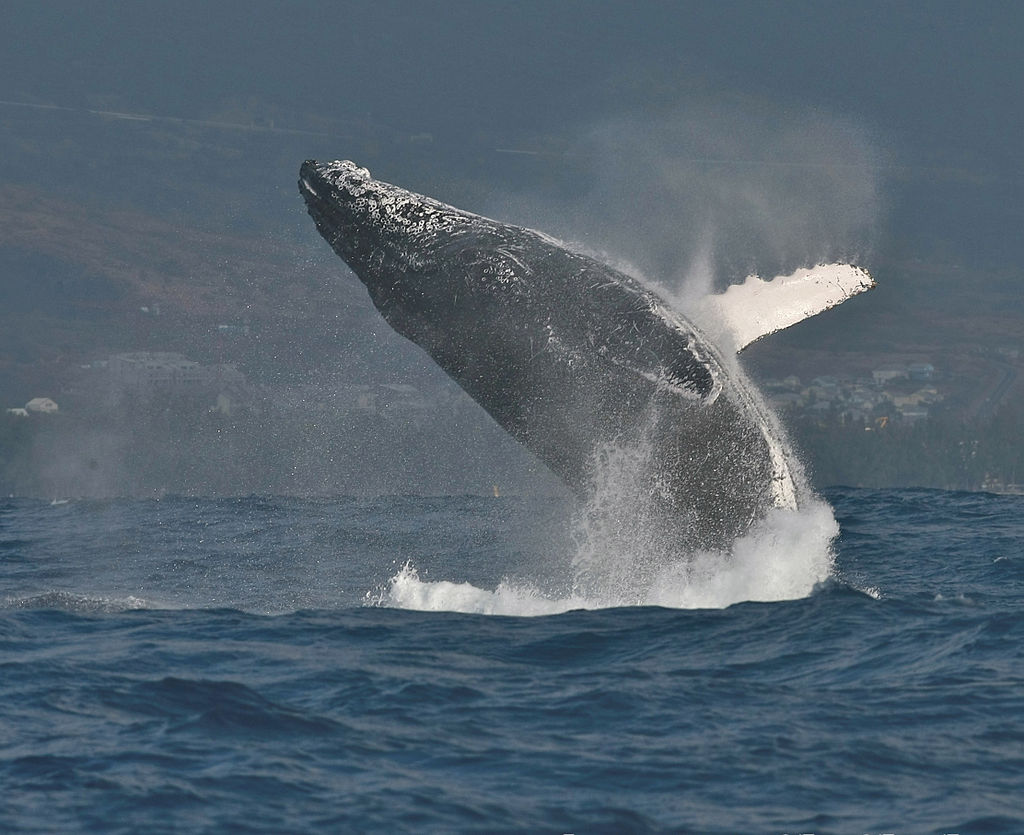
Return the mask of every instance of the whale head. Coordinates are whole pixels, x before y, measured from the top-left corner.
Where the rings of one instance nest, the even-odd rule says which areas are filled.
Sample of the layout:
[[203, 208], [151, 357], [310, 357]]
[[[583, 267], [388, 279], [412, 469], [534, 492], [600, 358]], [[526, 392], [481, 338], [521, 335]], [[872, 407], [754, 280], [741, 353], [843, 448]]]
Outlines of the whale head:
[[322, 163], [315, 160], [307, 160], [301, 165], [299, 186], [309, 206], [324, 204], [331, 200], [344, 202], [353, 201], [362, 195], [373, 180], [368, 170], [348, 160], [344, 160]]
[[395, 329], [420, 345], [426, 331], [443, 331], [448, 321], [472, 315], [458, 308], [471, 302], [464, 279], [476, 269], [478, 260], [492, 269], [497, 257], [493, 251], [506, 237], [506, 228], [496, 222], [373, 178], [368, 170], [346, 160], [323, 163], [308, 159], [301, 167], [298, 186], [319, 232], [367, 288], [375, 305]]
[[324, 164], [308, 159], [300, 168], [299, 189], [321, 234], [338, 254], [355, 269], [363, 264], [371, 254], [371, 239], [368, 234], [377, 225], [374, 221], [375, 204], [379, 203], [373, 188], [374, 182], [368, 170], [348, 161], [337, 161]]
[[300, 168], [299, 189], [320, 232], [336, 252], [373, 291], [374, 278], [393, 280], [395, 276], [420, 272], [438, 240], [489, 223], [485, 219], [391, 184], [374, 179], [367, 169], [346, 160], [323, 163], [308, 159]]

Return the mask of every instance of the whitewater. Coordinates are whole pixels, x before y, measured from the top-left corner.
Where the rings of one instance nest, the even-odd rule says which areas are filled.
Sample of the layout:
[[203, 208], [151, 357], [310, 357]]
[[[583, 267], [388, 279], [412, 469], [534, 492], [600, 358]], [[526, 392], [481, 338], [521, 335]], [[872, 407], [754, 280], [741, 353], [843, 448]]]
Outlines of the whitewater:
[[[451, 611], [480, 614], [523, 616], [548, 615], [580, 609], [597, 609], [629, 605], [692, 609], [723, 608], [743, 601], [780, 601], [805, 597], [830, 576], [835, 559], [830, 544], [839, 531], [830, 507], [820, 499], [800, 511], [776, 510], [734, 543], [730, 553], [710, 552], [677, 555], [665, 565], [651, 568], [647, 553], [638, 549], [637, 540], [620, 550], [609, 546], [607, 539], [594, 543], [591, 532], [585, 535], [586, 544], [573, 562], [572, 580], [564, 596], [541, 591], [522, 580], [503, 579], [494, 590], [477, 587], [468, 582], [424, 581], [413, 563], [407, 562], [389, 581], [384, 590], [366, 595], [369, 603], [427, 611]], [[585, 574], [587, 593], [579, 590]], [[639, 574], [642, 585], [633, 582]]]
[[[593, 481], [586, 497], [563, 507], [564, 518], [549, 519], [548, 528], [564, 526], [570, 534], [562, 555], [553, 548], [546, 556], [547, 565], [563, 572], [559, 577], [546, 570], [547, 586], [541, 590], [529, 574], [503, 575], [494, 589], [478, 587], [467, 581], [422, 579], [415, 561], [406, 561], [383, 588], [366, 595], [367, 602], [410, 609], [521, 616], [548, 615], [575, 610], [649, 605], [673, 608], [722, 608], [745, 601], [776, 601], [803, 598], [831, 576], [835, 557], [832, 543], [840, 531], [830, 504], [815, 495], [808, 485], [802, 464], [792, 451], [783, 427], [744, 373], [734, 355], [717, 357], [723, 369], [734, 381], [737, 400], [758, 425], [768, 447], [776, 477], [779, 505], [751, 524], [744, 534], [720, 551], [688, 551], [677, 542], [678, 522], [666, 518], [654, 495], [662, 488], [652, 475], [663, 471], [653, 439], [668, 407], [657, 403], [649, 408], [639, 436], [629, 443], [599, 444], [592, 458]], [[704, 327], [721, 333], [723, 325], [713, 310], [702, 318]], [[751, 478], [757, 471], [756, 463], [750, 463]]]

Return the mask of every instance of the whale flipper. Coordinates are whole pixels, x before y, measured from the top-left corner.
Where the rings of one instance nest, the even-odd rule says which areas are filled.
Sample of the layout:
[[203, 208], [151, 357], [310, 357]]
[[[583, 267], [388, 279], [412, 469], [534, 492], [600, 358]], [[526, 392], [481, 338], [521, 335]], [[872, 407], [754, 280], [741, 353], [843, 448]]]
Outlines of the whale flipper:
[[707, 301], [728, 333], [732, 336], [737, 352], [758, 339], [781, 330], [836, 306], [852, 296], [871, 289], [876, 283], [867, 271], [854, 265], [836, 263], [819, 265], [809, 269], [800, 269], [791, 274], [765, 281], [756, 275], [749, 276], [742, 284], [732, 285], [724, 293], [710, 297]]

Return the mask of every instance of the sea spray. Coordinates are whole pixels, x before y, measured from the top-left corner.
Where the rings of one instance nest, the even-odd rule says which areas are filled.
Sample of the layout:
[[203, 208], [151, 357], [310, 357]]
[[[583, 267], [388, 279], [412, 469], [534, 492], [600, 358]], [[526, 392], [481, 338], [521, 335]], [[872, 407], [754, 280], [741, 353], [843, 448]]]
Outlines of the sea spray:
[[412, 564], [406, 564], [371, 602], [403, 608], [527, 616], [553, 614], [573, 609], [652, 605], [676, 608], [721, 608], [745, 601], [779, 601], [805, 597], [832, 574], [834, 562], [832, 544], [839, 531], [831, 507], [809, 489], [799, 458], [793, 453], [778, 419], [732, 358], [730, 372], [743, 381], [742, 391], [763, 422], [766, 439], [782, 462], [799, 499], [798, 509], [775, 508], [756, 520], [727, 547], [711, 550], [687, 545], [687, 519], [666, 513], [665, 490], [651, 475], [661, 471], [653, 457], [659, 453], [652, 441], [664, 406], [653, 401], [641, 424], [617, 442], [599, 445], [593, 456], [591, 491], [569, 520], [573, 543], [568, 575], [561, 591], [542, 590], [522, 580], [504, 579], [492, 592], [466, 583], [423, 581]]
[[673, 608], [721, 608], [745, 601], [780, 601], [806, 597], [832, 574], [834, 563], [833, 541], [839, 531], [831, 506], [817, 499], [798, 511], [774, 510], [734, 543], [729, 553], [703, 552], [674, 562], [662, 568], [648, 590], [644, 603]]
[[381, 593], [368, 597], [368, 601], [378, 605], [422, 611], [451, 611], [476, 614], [520, 616], [535, 616], [556, 614], [572, 610], [603, 608], [599, 603], [574, 596], [550, 597], [527, 585], [503, 580], [493, 591], [479, 588], [467, 582], [457, 583], [446, 581], [422, 581], [418, 572], [410, 563], [406, 563], [390, 580], [387, 586]]
[[667, 517], [659, 495], [659, 485], [650, 481], [652, 446], [641, 431], [639, 443], [599, 448], [594, 461], [595, 489], [574, 520], [573, 590], [584, 598], [605, 605], [658, 605], [676, 608], [718, 608], [749, 600], [767, 601], [804, 597], [831, 574], [834, 558], [831, 544], [839, 531], [830, 506], [808, 490], [801, 466], [789, 449], [782, 430], [762, 401], [758, 403], [772, 422], [772, 432], [788, 462], [802, 500], [799, 509], [773, 508], [724, 549], [689, 549], [683, 546], [687, 520]]
[[796, 511], [773, 510], [733, 544], [729, 552], [702, 552], [686, 555], [679, 554], [665, 563], [651, 558], [665, 546], [649, 539], [630, 542], [627, 534], [598, 545], [594, 538], [588, 540], [584, 551], [577, 555], [571, 591], [563, 595], [542, 591], [522, 581], [504, 580], [491, 591], [466, 582], [424, 581], [411, 563], [407, 563], [377, 592], [366, 595], [367, 604], [423, 611], [448, 611], [488, 615], [531, 616], [551, 615], [578, 609], [599, 609], [634, 605], [686, 609], [723, 608], [745, 601], [769, 602], [797, 599], [810, 595], [833, 572], [834, 554], [831, 545], [839, 530], [830, 506], [819, 499]]
[[640, 604], [659, 560], [663, 563], [671, 551], [671, 545], [659, 522], [661, 518], [655, 505], [654, 492], [657, 488], [649, 480], [651, 448], [649, 441], [643, 437], [636, 443], [625, 445], [610, 444], [601, 446], [595, 453], [593, 467], [595, 475], [594, 488], [587, 501], [578, 509], [572, 522], [573, 539], [575, 544], [572, 562], [572, 587], [575, 592], [608, 606]]

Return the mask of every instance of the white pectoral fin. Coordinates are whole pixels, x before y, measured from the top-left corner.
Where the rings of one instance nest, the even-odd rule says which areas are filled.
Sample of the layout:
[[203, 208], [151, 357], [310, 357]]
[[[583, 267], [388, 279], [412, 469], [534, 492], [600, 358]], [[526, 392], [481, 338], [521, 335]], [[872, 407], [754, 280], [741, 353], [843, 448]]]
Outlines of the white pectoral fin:
[[833, 307], [851, 297], [874, 287], [875, 282], [866, 269], [847, 264], [828, 264], [798, 271], [766, 281], [755, 275], [749, 276], [742, 284], [732, 285], [723, 293], [708, 299], [727, 331], [733, 335], [737, 352], [761, 337], [781, 330]]

